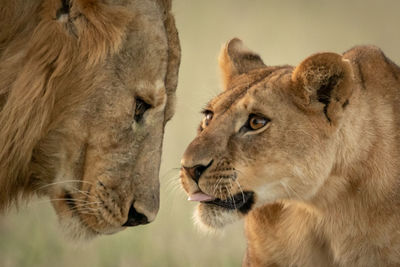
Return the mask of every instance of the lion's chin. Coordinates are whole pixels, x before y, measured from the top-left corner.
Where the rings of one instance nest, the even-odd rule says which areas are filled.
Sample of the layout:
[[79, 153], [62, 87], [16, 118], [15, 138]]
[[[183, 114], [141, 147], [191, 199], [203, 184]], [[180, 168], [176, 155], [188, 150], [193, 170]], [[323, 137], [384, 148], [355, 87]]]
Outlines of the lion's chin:
[[111, 227], [113, 226], [104, 227], [104, 229], [98, 230], [93, 228], [86, 223], [86, 220], [92, 219], [97, 215], [91, 214], [81, 213], [76, 207], [74, 201], [70, 200], [66, 197], [63, 197], [68, 200], [62, 201], [53, 202], [53, 207], [56, 213], [62, 230], [66, 239], [75, 242], [73, 243], [80, 242], [84, 243], [91, 240], [100, 235], [104, 235], [113, 234], [119, 232], [127, 227]]
[[224, 227], [237, 221], [244, 217], [244, 214], [236, 210], [232, 210], [221, 207], [211, 204], [199, 203], [194, 213], [193, 219], [195, 223], [203, 232], [210, 233], [214, 233], [224, 228]]
[[116, 233], [122, 231], [127, 227], [120, 227], [107, 229], [106, 231], [99, 232], [85, 225], [82, 221], [77, 215], [73, 215], [68, 218], [59, 219], [62, 230], [66, 239], [75, 242], [80, 242], [85, 243], [92, 240], [96, 237], [103, 235], [108, 235]]
[[79, 242], [86, 242], [91, 240], [100, 235], [98, 234], [101, 234], [83, 225], [82, 224], [81, 220], [75, 216], [71, 217], [66, 219], [61, 219], [60, 217], [60, 222], [61, 228], [64, 233], [64, 236], [69, 240], [74, 242], [78, 241]]

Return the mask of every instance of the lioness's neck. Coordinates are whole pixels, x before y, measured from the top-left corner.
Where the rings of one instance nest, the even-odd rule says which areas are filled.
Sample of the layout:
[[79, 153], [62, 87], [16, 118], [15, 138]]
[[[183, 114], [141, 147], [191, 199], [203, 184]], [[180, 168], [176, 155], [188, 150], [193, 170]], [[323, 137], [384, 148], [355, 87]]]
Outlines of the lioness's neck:
[[385, 88], [388, 92], [378, 92], [369, 86], [361, 85], [355, 91], [350, 100], [348, 116], [344, 121], [336, 136], [337, 148], [336, 162], [334, 165], [330, 176], [315, 197], [311, 202], [322, 213], [323, 217], [335, 223], [337, 216], [346, 217], [348, 222], [361, 222], [365, 220], [376, 219], [377, 213], [384, 212], [396, 216], [398, 205], [397, 201], [400, 191], [398, 180], [400, 163], [398, 131], [398, 119], [393, 111], [395, 104], [393, 88]]

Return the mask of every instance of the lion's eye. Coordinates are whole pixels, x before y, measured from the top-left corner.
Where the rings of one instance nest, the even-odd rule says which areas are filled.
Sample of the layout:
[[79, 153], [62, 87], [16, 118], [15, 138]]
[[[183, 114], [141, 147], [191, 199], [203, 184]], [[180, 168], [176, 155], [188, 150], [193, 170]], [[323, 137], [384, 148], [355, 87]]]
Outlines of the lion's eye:
[[210, 112], [206, 114], [205, 117], [204, 122], [207, 127], [208, 125], [212, 119], [213, 118], [213, 114], [214, 113]]
[[206, 127], [208, 126], [211, 121], [213, 117], [213, 112], [209, 110], [203, 110], [202, 112], [204, 115], [204, 117], [200, 126], [200, 131], [201, 131]]
[[248, 130], [250, 130], [254, 131], [262, 128], [267, 125], [270, 120], [269, 119], [259, 115], [254, 114], [250, 114], [248, 119], [245, 125]]
[[139, 98], [136, 98], [136, 104], [134, 118], [135, 121], [138, 122], [142, 119], [145, 112], [150, 108], [151, 108], [151, 105], [147, 103], [143, 100]]

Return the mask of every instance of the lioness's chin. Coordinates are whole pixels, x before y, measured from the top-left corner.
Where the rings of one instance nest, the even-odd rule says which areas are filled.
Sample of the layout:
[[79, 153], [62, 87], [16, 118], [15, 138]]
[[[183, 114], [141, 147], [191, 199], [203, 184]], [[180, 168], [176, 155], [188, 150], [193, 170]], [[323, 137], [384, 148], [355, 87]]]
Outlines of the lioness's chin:
[[240, 211], [227, 209], [222, 207], [211, 204], [203, 203], [199, 203], [195, 211], [194, 216], [194, 220], [201, 230], [208, 232], [217, 230], [221, 229], [227, 225], [235, 222], [239, 220], [245, 216]]

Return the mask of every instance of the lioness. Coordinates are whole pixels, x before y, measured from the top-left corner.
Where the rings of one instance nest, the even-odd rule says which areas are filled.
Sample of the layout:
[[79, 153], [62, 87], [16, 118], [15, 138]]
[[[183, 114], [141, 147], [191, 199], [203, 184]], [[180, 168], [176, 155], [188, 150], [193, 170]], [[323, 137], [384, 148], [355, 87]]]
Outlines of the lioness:
[[4, 211], [21, 196], [25, 198], [35, 193], [49, 197], [62, 223], [69, 232], [69, 236], [77, 238], [88, 238], [101, 234], [113, 233], [127, 227], [151, 222], [155, 219], [159, 206], [159, 182], [158, 178], [164, 127], [167, 121], [172, 117], [180, 56], [179, 40], [172, 15], [170, 0], [16, 0], [10, 1], [2, 0], [0, 6], [0, 206], [0, 211]]
[[218, 228], [245, 216], [245, 225], [248, 242], [248, 249], [243, 266], [400, 266], [400, 68], [392, 62], [376, 47], [366, 46], [355, 47], [341, 55], [333, 53], [318, 53], [307, 58], [296, 67], [286, 66], [266, 66], [258, 55], [247, 49], [239, 39], [233, 39], [224, 48], [220, 57], [220, 65], [223, 73], [224, 91], [210, 102], [203, 111], [204, 117], [199, 127], [198, 135], [188, 147], [182, 159], [181, 182], [190, 199], [200, 202], [197, 208], [197, 218], [204, 225], [211, 228]]

